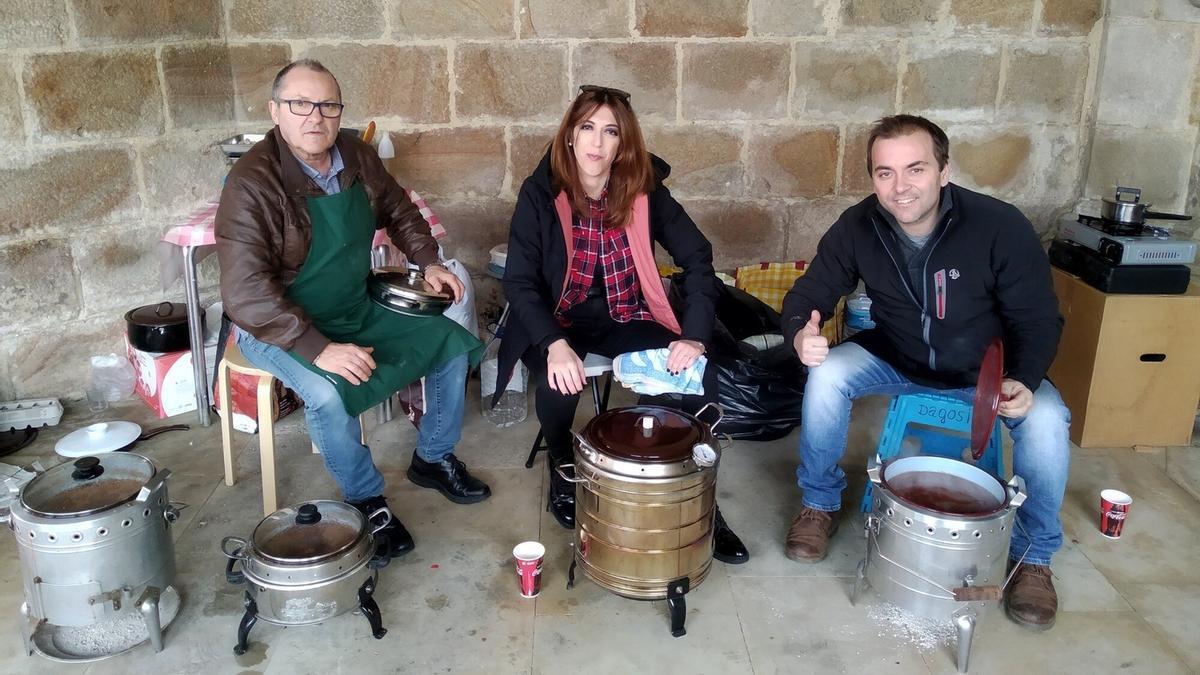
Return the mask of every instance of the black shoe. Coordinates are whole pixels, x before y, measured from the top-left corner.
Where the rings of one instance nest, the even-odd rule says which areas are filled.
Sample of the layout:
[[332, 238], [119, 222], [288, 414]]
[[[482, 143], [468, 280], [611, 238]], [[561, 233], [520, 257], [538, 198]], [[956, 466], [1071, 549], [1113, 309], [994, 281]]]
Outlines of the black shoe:
[[713, 557], [717, 560], [729, 564], [742, 564], [750, 560], [748, 551], [740, 539], [729, 527], [725, 521], [718, 507], [716, 512], [713, 537], [714, 541], [714, 552]]
[[439, 462], [427, 462], [414, 453], [412, 462], [407, 472], [408, 479], [416, 485], [437, 490], [450, 501], [460, 504], [468, 504], [480, 502], [491, 496], [490, 488], [486, 484], [470, 475], [464, 463], [452, 454], [448, 454]]
[[[547, 509], [562, 527], [573, 530], [575, 525], [575, 485], [564, 479], [558, 473], [557, 468], [559, 463], [548, 456], [547, 463], [550, 468], [550, 476], [547, 505]], [[573, 468], [565, 470], [568, 476], [573, 477]]]
[[[413, 550], [415, 546], [413, 538], [393, 512], [391, 519], [380, 531], [375, 534], [376, 544], [376, 550], [370, 564], [377, 569], [386, 566], [391, 559], [402, 556]], [[383, 496], [375, 496], [359, 502], [347, 502], [368, 517], [382, 508], [388, 508], [386, 500]], [[370, 529], [374, 529], [375, 524], [369, 524]]]

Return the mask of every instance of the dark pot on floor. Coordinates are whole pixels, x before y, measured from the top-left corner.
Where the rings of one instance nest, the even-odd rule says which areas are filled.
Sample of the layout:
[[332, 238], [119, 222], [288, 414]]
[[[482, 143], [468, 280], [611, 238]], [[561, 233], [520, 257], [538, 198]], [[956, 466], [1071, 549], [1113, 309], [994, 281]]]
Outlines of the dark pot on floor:
[[[130, 345], [138, 350], [159, 353], [185, 351], [190, 349], [190, 338], [185, 305], [168, 302], [162, 302], [155, 305], [146, 305], [128, 311], [124, 317], [127, 323], [127, 332]], [[201, 332], [203, 332], [203, 315]]]

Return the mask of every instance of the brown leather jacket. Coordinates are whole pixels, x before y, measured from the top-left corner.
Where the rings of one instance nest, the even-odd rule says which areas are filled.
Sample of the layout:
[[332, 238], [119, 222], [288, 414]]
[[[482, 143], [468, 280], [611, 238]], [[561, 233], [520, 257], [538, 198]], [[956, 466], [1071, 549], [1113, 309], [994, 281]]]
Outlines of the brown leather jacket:
[[[326, 194], [306, 175], [295, 157], [274, 128], [235, 164], [225, 182], [215, 220], [215, 235], [220, 268], [220, 286], [224, 309], [234, 323], [259, 340], [296, 352], [311, 361], [331, 342], [314, 327], [302, 308], [285, 298], [285, 290], [294, 281], [310, 250], [311, 224], [305, 202], [306, 197]], [[393, 242], [421, 269], [437, 261], [437, 245], [424, 218], [407, 194], [385, 168], [373, 148], [359, 140], [352, 132], [343, 131], [335, 141], [345, 164], [339, 182], [343, 190], [361, 179], [376, 215], [376, 229], [386, 228]]]

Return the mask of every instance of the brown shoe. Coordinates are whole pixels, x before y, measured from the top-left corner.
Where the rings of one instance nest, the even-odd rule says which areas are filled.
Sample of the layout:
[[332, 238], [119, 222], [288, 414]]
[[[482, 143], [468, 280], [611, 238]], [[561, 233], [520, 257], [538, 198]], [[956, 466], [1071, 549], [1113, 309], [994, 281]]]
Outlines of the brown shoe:
[[795, 561], [814, 563], [823, 560], [827, 553], [829, 539], [837, 531], [838, 523], [835, 518], [836, 513], [822, 511], [808, 507], [804, 507], [791, 526], [787, 535], [785, 553], [788, 558]]
[[1052, 573], [1049, 566], [1021, 563], [1012, 578], [1005, 593], [1005, 606], [1008, 617], [1016, 623], [1025, 627], [1039, 631], [1047, 630], [1054, 625], [1058, 604], [1057, 596], [1052, 580]]

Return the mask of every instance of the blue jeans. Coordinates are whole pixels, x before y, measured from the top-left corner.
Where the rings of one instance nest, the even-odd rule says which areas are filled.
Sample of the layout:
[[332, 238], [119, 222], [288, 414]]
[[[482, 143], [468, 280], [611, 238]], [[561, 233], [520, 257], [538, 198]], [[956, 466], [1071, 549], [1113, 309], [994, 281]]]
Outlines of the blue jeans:
[[[841, 505], [841, 494], [846, 486], [845, 474], [838, 464], [845, 451], [852, 399], [875, 394], [893, 395], [935, 390], [913, 383], [888, 364], [854, 343], [844, 343], [831, 349], [825, 362], [809, 370], [803, 403], [800, 445], [801, 464], [797, 470], [798, 484], [803, 490], [803, 506], [825, 511], [838, 511]], [[1059, 513], [1067, 480], [1070, 451], [1069, 434], [1070, 414], [1057, 391], [1049, 381], [1043, 380], [1035, 392], [1033, 406], [1025, 417], [1016, 419], [1000, 417], [1013, 438], [1013, 472], [1025, 480], [1029, 497], [1018, 510], [1010, 548], [1010, 557], [1045, 566], [1062, 544], [1062, 528]], [[971, 401], [975, 388], [936, 390], [942, 394]]]
[[[240, 329], [236, 329], [238, 346], [247, 360], [256, 367], [271, 373], [305, 401], [305, 414], [310, 437], [322, 454], [325, 464], [347, 501], [356, 502], [384, 494], [384, 478], [372, 461], [369, 448], [362, 444], [360, 421], [348, 414], [333, 384], [309, 370], [280, 347], [262, 342]], [[465, 354], [453, 358], [429, 371], [425, 377], [425, 411], [420, 423], [416, 452], [424, 461], [437, 462], [452, 452], [461, 436], [468, 359]]]

